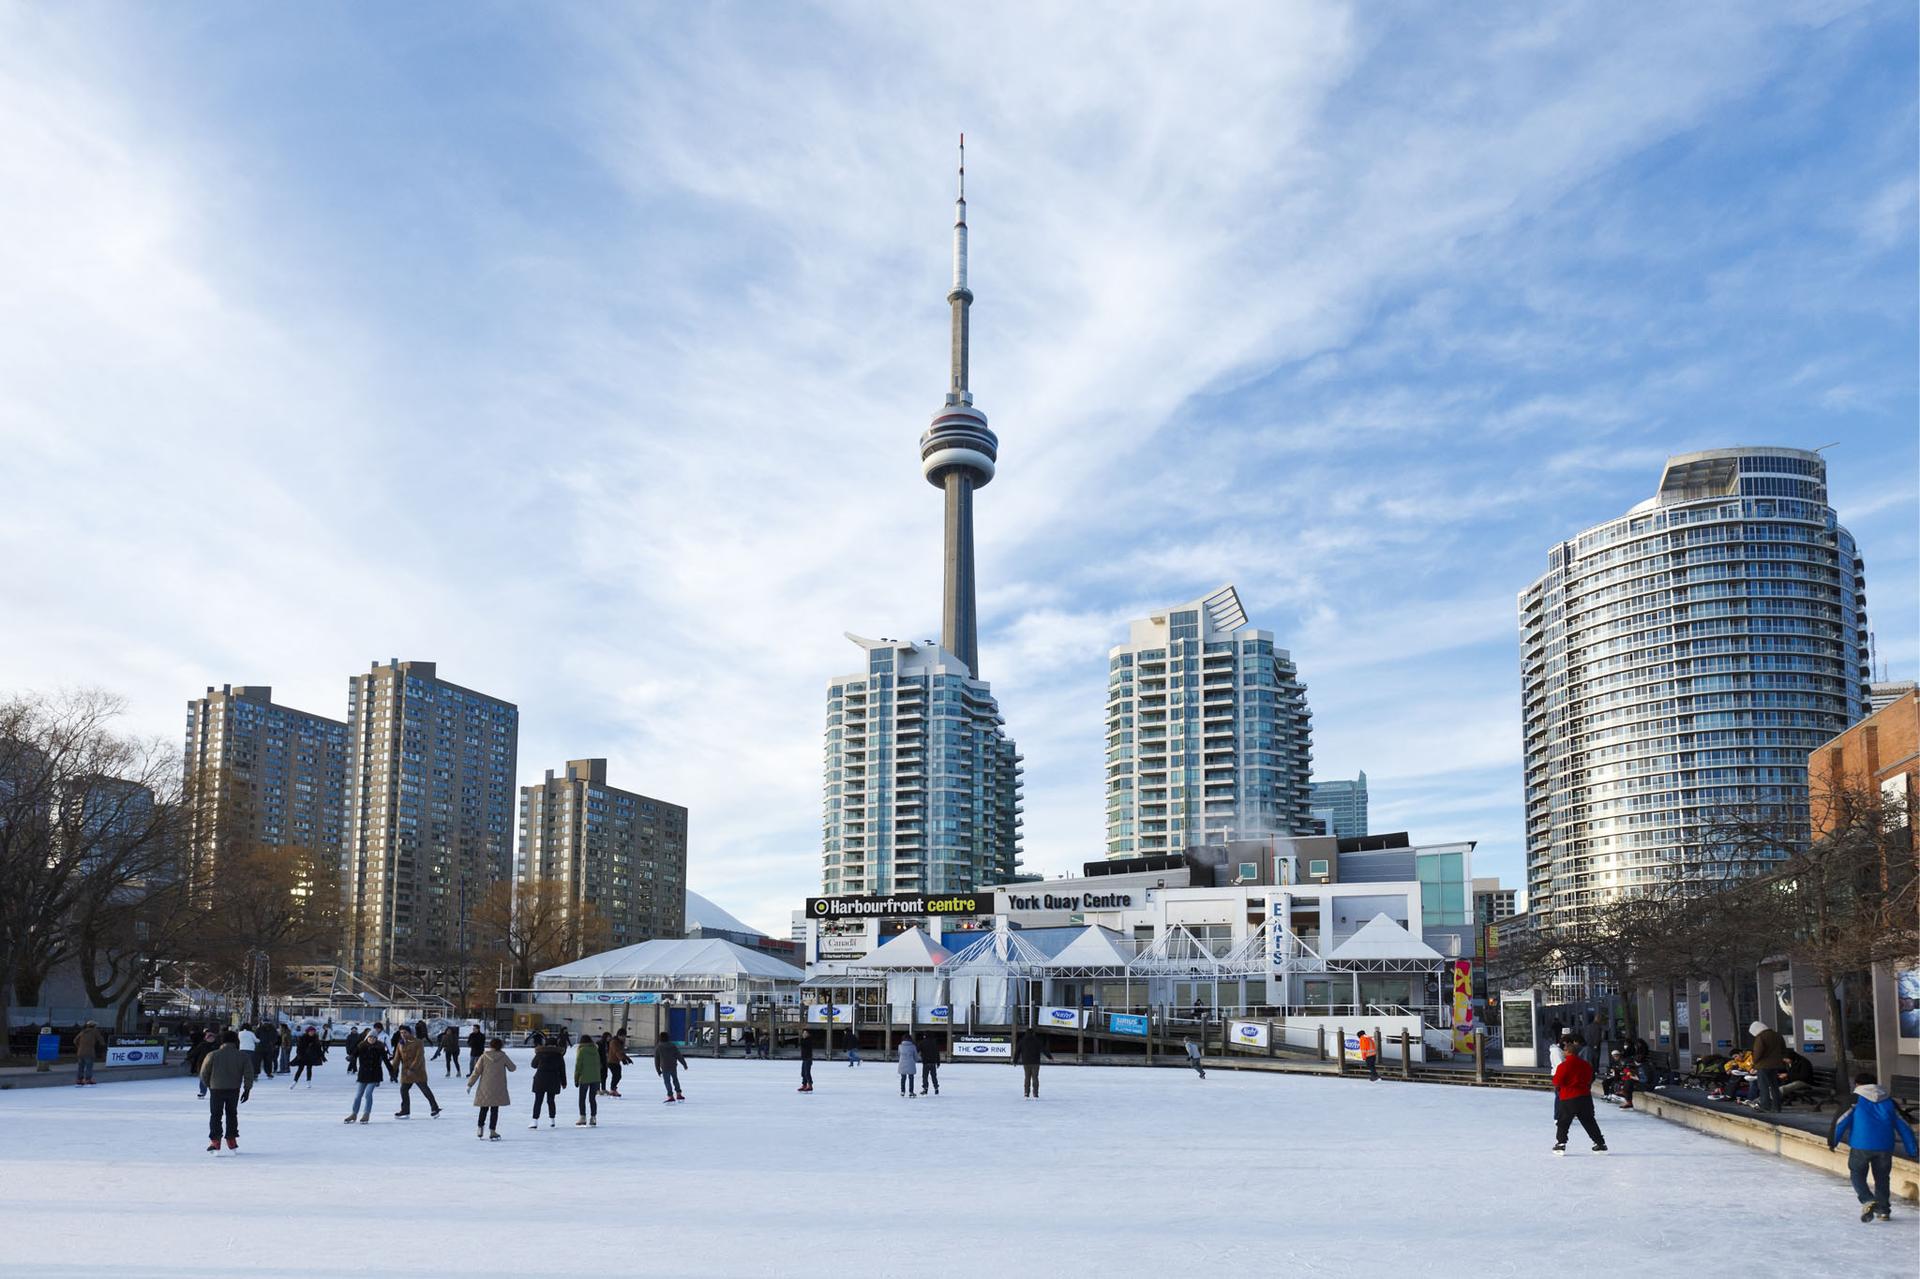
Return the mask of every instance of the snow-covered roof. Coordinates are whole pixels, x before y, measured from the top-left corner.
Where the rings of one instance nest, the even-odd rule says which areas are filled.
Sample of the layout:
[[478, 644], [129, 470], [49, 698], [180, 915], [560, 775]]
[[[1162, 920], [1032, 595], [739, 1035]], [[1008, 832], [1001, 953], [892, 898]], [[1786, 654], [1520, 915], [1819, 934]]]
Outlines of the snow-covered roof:
[[895, 936], [860, 959], [855, 966], [865, 968], [932, 969], [948, 959], [950, 952], [932, 941], [924, 931], [916, 927]]
[[1125, 968], [1131, 957], [1119, 945], [1120, 935], [1103, 926], [1089, 926], [1048, 961], [1051, 967], [1102, 967]]
[[685, 894], [685, 923], [687, 928], [702, 927], [765, 936], [763, 932], [748, 925], [700, 894], [687, 890]]
[[1442, 957], [1438, 952], [1410, 934], [1405, 928], [1384, 913], [1379, 913], [1326, 956], [1327, 963], [1379, 961], [1421, 961], [1442, 962]]
[[656, 939], [596, 954], [535, 974], [536, 985], [563, 985], [574, 981], [644, 977], [746, 976], [798, 981], [802, 970], [778, 958], [720, 939]]

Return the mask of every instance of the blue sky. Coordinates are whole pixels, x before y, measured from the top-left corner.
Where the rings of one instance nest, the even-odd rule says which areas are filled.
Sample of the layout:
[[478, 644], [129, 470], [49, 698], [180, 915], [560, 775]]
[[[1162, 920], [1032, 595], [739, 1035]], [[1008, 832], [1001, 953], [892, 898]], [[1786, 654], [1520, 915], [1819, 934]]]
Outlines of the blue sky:
[[94, 683], [126, 694], [134, 728], [177, 738], [187, 699], [209, 683], [269, 683], [292, 705], [342, 716], [348, 675], [388, 656], [437, 660], [444, 675], [520, 704], [522, 780], [585, 754], [610, 757], [612, 780], [692, 807], [691, 885], [770, 931], [818, 880], [820, 734], [828, 679], [861, 663], [841, 634], [937, 634], [939, 498], [918, 476], [916, 439], [943, 393], [952, 141], [968, 132], [976, 395], [1002, 439], [1001, 474], [979, 500], [982, 659], [1027, 759], [1027, 866], [1062, 874], [1101, 850], [1104, 657], [1130, 617], [1236, 582], [1255, 621], [1291, 647], [1309, 691], [1320, 776], [1370, 775], [1375, 828], [1481, 841], [1477, 870], [1519, 879], [1521, 829], [1514, 595], [1543, 569], [1546, 546], [1651, 495], [1667, 453], [1748, 443], [1828, 445], [1833, 499], [1863, 548], [1880, 655], [1900, 678], [1917, 672], [1916, 28], [1911, 4], [1753, 6], [1056, 6], [471, 6], [0, 6], [0, 684], [27, 689]]

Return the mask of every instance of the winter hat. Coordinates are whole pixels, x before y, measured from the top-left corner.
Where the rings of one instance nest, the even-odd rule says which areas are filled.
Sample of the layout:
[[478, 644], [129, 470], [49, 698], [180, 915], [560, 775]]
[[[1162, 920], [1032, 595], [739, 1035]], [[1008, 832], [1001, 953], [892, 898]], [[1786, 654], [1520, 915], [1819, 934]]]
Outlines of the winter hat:
[[1764, 1022], [1755, 1019], [1748, 1028], [1749, 1033], [1756, 1036], [1764, 1032], [1767, 1028]]

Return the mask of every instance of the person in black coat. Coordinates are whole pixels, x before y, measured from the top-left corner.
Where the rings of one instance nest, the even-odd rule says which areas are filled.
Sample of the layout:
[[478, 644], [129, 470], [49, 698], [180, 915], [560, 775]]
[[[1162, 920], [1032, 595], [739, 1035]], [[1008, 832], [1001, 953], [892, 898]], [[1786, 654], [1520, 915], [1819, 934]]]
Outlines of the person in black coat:
[[360, 1044], [366, 1038], [367, 1032], [365, 1028], [357, 1027], [349, 1032], [345, 1041], [345, 1065], [350, 1076], [355, 1074], [357, 1067], [357, 1055]]
[[800, 1059], [801, 1083], [797, 1091], [804, 1092], [813, 1092], [813, 1083], [812, 1070], [814, 1058], [814, 1045], [810, 1033], [803, 1032], [800, 1037]]
[[[202, 1064], [207, 1056], [211, 1055], [219, 1047], [215, 1032], [209, 1028], [190, 1047], [185, 1060], [187, 1070], [197, 1078]], [[200, 1084], [199, 1097], [204, 1098], [207, 1092], [207, 1085], [203, 1080]]]
[[298, 1086], [303, 1071], [310, 1087], [315, 1067], [324, 1063], [326, 1055], [325, 1046], [316, 1030], [310, 1026], [299, 1036], [293, 1051], [293, 1086]]
[[467, 1042], [469, 1053], [469, 1073], [478, 1063], [480, 1058], [487, 1048], [486, 1037], [476, 1023], [467, 1037]]
[[439, 1052], [446, 1064], [444, 1074], [449, 1075], [457, 1075], [461, 1073], [459, 1060], [460, 1056], [461, 1038], [456, 1026], [449, 1024], [443, 1030], [439, 1038]]
[[566, 1050], [556, 1039], [550, 1041], [536, 1033], [534, 1039], [532, 1091], [533, 1095], [533, 1115], [529, 1127], [536, 1128], [543, 1101], [549, 1118], [549, 1127], [557, 1125], [557, 1095], [567, 1087]]
[[1023, 1071], [1023, 1096], [1039, 1097], [1039, 1072], [1042, 1059], [1052, 1060], [1052, 1055], [1047, 1049], [1044, 1034], [1036, 1029], [1028, 1029], [1022, 1033], [1015, 1047], [1014, 1054]]
[[362, 1036], [349, 1055], [349, 1065], [354, 1071], [357, 1087], [352, 1110], [344, 1122], [351, 1123], [357, 1121], [363, 1124], [370, 1122], [374, 1096], [379, 1084], [387, 1079], [385, 1047], [374, 1034], [369, 1033]]

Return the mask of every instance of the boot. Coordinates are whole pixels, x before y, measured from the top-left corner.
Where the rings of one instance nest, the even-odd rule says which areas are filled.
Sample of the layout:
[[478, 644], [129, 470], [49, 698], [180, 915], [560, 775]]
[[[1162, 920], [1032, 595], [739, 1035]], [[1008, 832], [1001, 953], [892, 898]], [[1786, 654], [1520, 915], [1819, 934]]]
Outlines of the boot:
[[588, 1122], [585, 1117], [581, 1117], [576, 1120], [575, 1126], [588, 1126]]
[[229, 1150], [237, 1152], [238, 1148], [237, 1138], [229, 1137], [226, 1140], [226, 1145]]
[[588, 1121], [588, 1126], [593, 1127], [597, 1126], [597, 1116], [591, 1116]]
[[364, 1125], [370, 1122], [370, 1113], [360, 1116], [359, 1122]]
[[357, 1115], [351, 1114], [343, 1120], [344, 1123], [351, 1124], [355, 1123], [357, 1120]]
[[[206, 1151], [210, 1152], [217, 1152], [220, 1148], [220, 1142], [216, 1139], [210, 1141]], [[1869, 1210], [1867, 1216], [1870, 1217], [1871, 1211]], [[1865, 1216], [1863, 1220], [1867, 1219]]]

